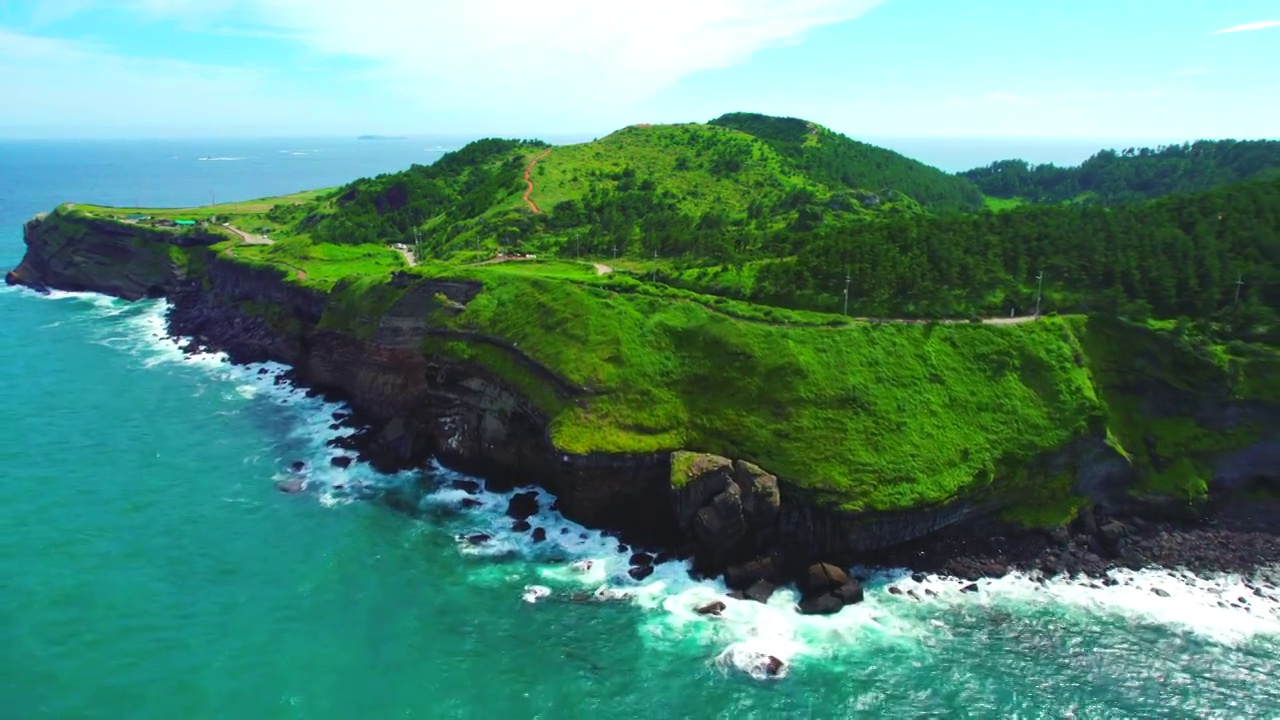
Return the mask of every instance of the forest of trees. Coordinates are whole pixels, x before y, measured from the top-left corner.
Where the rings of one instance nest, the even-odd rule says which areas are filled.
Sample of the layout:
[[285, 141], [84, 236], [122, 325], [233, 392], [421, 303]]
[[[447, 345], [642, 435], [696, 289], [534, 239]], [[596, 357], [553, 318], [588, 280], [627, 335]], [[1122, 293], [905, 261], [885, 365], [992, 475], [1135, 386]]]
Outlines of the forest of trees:
[[1023, 160], [1005, 160], [959, 174], [972, 181], [987, 195], [1000, 198], [1020, 198], [1033, 203], [1056, 203], [1074, 201], [1111, 205], [1158, 198], [1174, 193], [1200, 191], [1268, 174], [1280, 174], [1280, 141], [1246, 141], [1220, 140], [1148, 148], [1101, 151], [1077, 167], [1061, 167], [1051, 164], [1031, 165]]
[[761, 264], [750, 292], [752, 299], [788, 306], [830, 310], [839, 308], [847, 275], [850, 279], [850, 312], [869, 316], [907, 313], [922, 316], [954, 316], [1029, 314], [1034, 308], [1038, 273], [1044, 272], [1045, 311], [1098, 311], [1143, 316], [1208, 316], [1235, 305], [1237, 290], [1242, 305], [1273, 320], [1280, 303], [1280, 179], [1249, 181], [1211, 191], [1110, 208], [1078, 205], [1027, 207], [1006, 212], [943, 216], [904, 216], [812, 233], [797, 246], [794, 256]]
[[[692, 206], [671, 190], [627, 167], [596, 178], [585, 194], [531, 214], [521, 205], [495, 214], [491, 209], [523, 190], [522, 171], [529, 152], [545, 145], [536, 141], [484, 140], [445, 156], [435, 164], [355, 182], [339, 191], [334, 213], [312, 212], [298, 222], [314, 239], [341, 243], [410, 241], [416, 228], [430, 254], [443, 258], [458, 250], [513, 246], [542, 255], [660, 258], [659, 280], [688, 288], [788, 307], [833, 311], [842, 309], [847, 277], [851, 315], [965, 318], [1033, 313], [1039, 275], [1044, 274], [1044, 311], [1120, 313], [1140, 317], [1210, 317], [1228, 310], [1260, 327], [1274, 327], [1280, 302], [1280, 172], [1280, 158], [1270, 159], [1279, 143], [1210, 143], [1096, 156], [1078, 169], [1032, 168], [1014, 161], [971, 173], [998, 193], [1035, 198], [1044, 202], [1001, 212], [930, 212], [899, 191], [819, 190], [842, 186], [833, 179], [845, 166], [866, 168], [866, 163], [836, 151], [827, 167], [801, 136], [814, 128], [803, 121], [740, 115], [724, 117], [769, 141], [786, 157], [799, 157], [807, 175], [822, 181], [757, 196], [735, 213], [713, 205]], [[1255, 179], [1148, 200], [1144, 197], [1212, 183], [1237, 175], [1255, 175]], [[1059, 202], [1087, 188], [1099, 202]], [[939, 183], [936, 198], [953, 191]]]
[[982, 192], [972, 183], [890, 150], [853, 140], [800, 119], [768, 116], [754, 113], [730, 113], [713, 120], [709, 124], [741, 130], [765, 141], [778, 153], [790, 159], [808, 175], [832, 187], [852, 189], [863, 188], [877, 192], [896, 191], [907, 195], [929, 210], [936, 212], [971, 211], [979, 209], [983, 206]]

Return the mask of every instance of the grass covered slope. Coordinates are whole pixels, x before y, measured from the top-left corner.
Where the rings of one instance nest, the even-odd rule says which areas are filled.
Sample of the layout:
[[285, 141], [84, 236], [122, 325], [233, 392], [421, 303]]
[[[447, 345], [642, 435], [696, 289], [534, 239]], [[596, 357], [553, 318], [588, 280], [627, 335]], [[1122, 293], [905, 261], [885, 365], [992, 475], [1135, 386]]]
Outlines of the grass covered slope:
[[694, 302], [610, 289], [583, 282], [492, 270], [474, 274], [486, 287], [449, 326], [501, 338], [586, 392], [579, 399], [556, 396], [543, 381], [492, 347], [460, 340], [430, 341], [426, 350], [479, 362], [526, 391], [551, 418], [552, 441], [565, 452], [647, 453], [685, 448], [749, 459], [816, 494], [823, 501], [850, 510], [884, 510], [939, 503], [986, 487], [999, 478], [999, 469], [1050, 452], [1085, 434], [1101, 413], [1085, 370], [1077, 362], [1080, 350], [1067, 322], [1052, 320], [1012, 328], [971, 325], [853, 324], [836, 327], [791, 327], [733, 318]]
[[[654, 453], [692, 449], [755, 462], [828, 505], [849, 510], [893, 510], [933, 505], [989, 491], [1022, 509], [1015, 517], [1032, 524], [1063, 520], [1077, 504], [1071, 462], [1048, 461], [1082, 437], [1105, 438], [1137, 471], [1140, 493], [1189, 500], [1203, 498], [1221, 455], [1276, 436], [1280, 359], [1274, 345], [1238, 339], [1218, 341], [1214, 323], [1152, 321], [1142, 324], [1100, 317], [1048, 317], [1022, 324], [859, 322], [838, 315], [779, 309], [682, 290], [617, 273], [600, 274], [589, 262], [533, 261], [469, 266], [432, 262], [410, 267], [399, 253], [382, 245], [339, 245], [294, 238], [267, 245], [232, 239], [182, 246], [181, 233], [62, 211], [29, 225], [31, 272], [56, 265], [72, 287], [100, 288], [135, 298], [210, 270], [210, 252], [230, 261], [277, 269], [279, 281], [329, 293], [319, 327], [368, 340], [382, 318], [414, 283], [442, 279], [479, 281], [483, 290], [463, 307], [446, 301], [421, 313], [434, 332], [422, 344], [423, 353], [470, 362], [510, 382], [547, 416], [554, 445], [566, 453]], [[233, 298], [242, 311], [307, 331], [254, 298]]]

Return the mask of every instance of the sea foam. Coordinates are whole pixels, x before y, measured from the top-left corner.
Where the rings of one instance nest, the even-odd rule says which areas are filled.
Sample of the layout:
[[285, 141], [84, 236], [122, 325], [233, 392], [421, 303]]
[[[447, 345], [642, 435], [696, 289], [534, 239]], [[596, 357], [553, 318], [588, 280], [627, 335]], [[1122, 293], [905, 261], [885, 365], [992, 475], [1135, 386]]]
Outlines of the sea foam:
[[[1229, 646], [1262, 635], [1280, 635], [1280, 590], [1238, 575], [1197, 576], [1184, 572], [1157, 570], [1114, 570], [1109, 588], [1092, 579], [1037, 578], [1021, 573], [976, 582], [976, 592], [966, 592], [968, 581], [930, 574], [918, 582], [902, 569], [850, 568], [865, 580], [866, 600], [829, 617], [800, 615], [794, 588], [780, 588], [766, 604], [730, 598], [722, 582], [692, 580], [686, 561], [657, 563], [651, 576], [639, 582], [628, 575], [630, 551], [612, 537], [571, 522], [550, 508], [556, 498], [535, 488], [541, 511], [528, 521], [546, 532], [545, 542], [535, 543], [529, 532], [516, 532], [505, 511], [513, 493], [467, 492], [453, 487], [453, 481], [472, 479], [433, 464], [425, 472], [436, 488], [423, 496], [420, 508], [455, 532], [460, 554], [479, 564], [476, 573], [488, 577], [485, 564], [500, 558], [507, 563], [491, 582], [514, 585], [521, 601], [534, 604], [558, 596], [586, 596], [596, 601], [630, 603], [644, 612], [638, 631], [647, 644], [697, 646], [713, 666], [763, 681], [780, 679], [805, 667], [867, 645], [911, 654], [954, 639], [956, 617], [981, 611], [1017, 617], [1048, 610], [1082, 616], [1105, 614], [1132, 624], [1161, 625]], [[166, 336], [163, 300], [128, 303], [96, 294], [53, 292], [47, 298], [86, 304], [90, 316], [109, 320], [99, 342], [137, 357], [148, 368], [174, 363], [197, 368], [226, 383], [229, 399], [289, 406], [295, 420], [289, 436], [308, 466], [300, 473], [291, 472], [284, 457], [271, 481], [299, 480], [326, 506], [337, 506], [368, 495], [370, 489], [418, 481], [415, 472], [386, 477], [355, 461], [346, 471], [329, 465], [328, 458], [344, 453], [328, 448], [325, 442], [351, 429], [330, 430], [331, 415], [346, 406], [307, 396], [304, 390], [276, 380], [287, 368], [275, 363], [235, 366], [221, 353], [184, 354], [181, 340]], [[719, 601], [726, 606], [719, 616], [698, 614], [698, 608]], [[468, 539], [478, 533], [489, 537], [482, 543]]]

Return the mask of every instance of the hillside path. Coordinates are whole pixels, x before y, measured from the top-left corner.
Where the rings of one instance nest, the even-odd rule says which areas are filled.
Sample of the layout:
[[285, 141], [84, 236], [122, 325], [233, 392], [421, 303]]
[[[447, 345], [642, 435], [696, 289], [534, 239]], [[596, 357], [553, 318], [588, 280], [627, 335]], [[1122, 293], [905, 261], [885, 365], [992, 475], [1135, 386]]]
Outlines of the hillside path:
[[261, 245], [270, 245], [275, 242], [266, 236], [256, 235], [243, 231], [225, 223], [221, 226], [240, 237], [246, 244]]
[[524, 179], [527, 184], [527, 188], [523, 195], [523, 200], [529, 207], [534, 214], [540, 214], [540, 211], [530, 196], [534, 189], [534, 184], [531, 178], [531, 173], [538, 162], [550, 154], [554, 148], [549, 148], [544, 152], [532, 160], [532, 162], [524, 169]]
[[595, 268], [597, 275], [605, 275], [613, 272], [613, 268], [607, 265], [599, 263], [593, 263], [593, 267]]

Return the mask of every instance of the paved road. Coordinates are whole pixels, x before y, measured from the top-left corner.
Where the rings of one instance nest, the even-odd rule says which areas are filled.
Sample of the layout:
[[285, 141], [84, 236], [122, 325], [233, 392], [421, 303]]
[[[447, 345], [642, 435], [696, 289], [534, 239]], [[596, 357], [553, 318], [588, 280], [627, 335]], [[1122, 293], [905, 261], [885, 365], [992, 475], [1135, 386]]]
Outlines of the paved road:
[[256, 235], [243, 231], [228, 224], [223, 223], [222, 227], [232, 232], [241, 238], [246, 244], [263, 245], [271, 245], [274, 241], [266, 236]]

